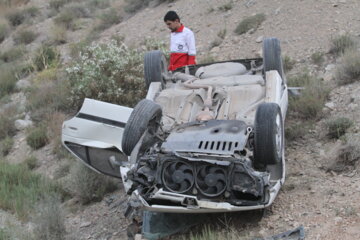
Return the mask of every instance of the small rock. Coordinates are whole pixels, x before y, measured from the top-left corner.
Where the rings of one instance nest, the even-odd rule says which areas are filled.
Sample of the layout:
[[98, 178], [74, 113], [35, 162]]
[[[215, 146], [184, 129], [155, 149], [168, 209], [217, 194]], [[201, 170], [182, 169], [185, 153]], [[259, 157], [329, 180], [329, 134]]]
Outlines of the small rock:
[[334, 219], [335, 223], [343, 222], [342, 221], [343, 219], [342, 218], [338, 216], [339, 217], [335, 217]]
[[331, 70], [335, 69], [336, 65], [335, 67], [335, 64], [330, 64], [326, 66], [325, 69], [327, 71], [333, 71]]
[[16, 89], [21, 90], [23, 90], [31, 86], [31, 84], [28, 80], [22, 79], [18, 81], [17, 81], [16, 85]]
[[211, 51], [212, 52], [219, 52], [220, 51], [220, 47], [217, 46], [217, 47], [212, 48]]
[[335, 105], [333, 102], [329, 102], [325, 104], [326, 107], [330, 109], [334, 109]]
[[256, 30], [253, 28], [251, 28], [248, 32], [249, 34], [253, 34]]
[[263, 36], [259, 36], [255, 41], [257, 42], [255, 43], [261, 43], [263, 40]]
[[91, 225], [91, 222], [84, 222], [80, 225], [80, 229], [81, 228], [87, 227]]
[[141, 234], [136, 234], [134, 238], [134, 240], [142, 240], [143, 239]]
[[19, 119], [15, 121], [15, 128], [20, 131], [21, 130], [23, 130], [33, 125], [33, 122], [30, 120], [25, 120]]

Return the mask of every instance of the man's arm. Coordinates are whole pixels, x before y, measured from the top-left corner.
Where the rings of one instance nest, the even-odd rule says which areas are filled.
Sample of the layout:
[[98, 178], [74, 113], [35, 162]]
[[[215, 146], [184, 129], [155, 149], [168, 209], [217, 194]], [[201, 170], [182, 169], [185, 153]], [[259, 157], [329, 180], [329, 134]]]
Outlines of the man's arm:
[[187, 33], [187, 38], [188, 52], [189, 57], [188, 58], [188, 65], [192, 65], [196, 64], [196, 60], [195, 59], [196, 53], [195, 40], [194, 33], [191, 31], [189, 31], [188, 35]]

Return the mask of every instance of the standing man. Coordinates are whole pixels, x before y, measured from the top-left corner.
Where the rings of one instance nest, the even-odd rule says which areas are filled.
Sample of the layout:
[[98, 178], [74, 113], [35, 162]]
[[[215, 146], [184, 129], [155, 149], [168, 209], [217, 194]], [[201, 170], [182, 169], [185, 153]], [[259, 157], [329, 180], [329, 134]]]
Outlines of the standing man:
[[179, 17], [175, 11], [168, 11], [163, 19], [165, 23], [171, 31], [170, 50], [170, 61], [168, 70], [173, 71], [181, 67], [188, 65], [192, 65], [196, 64], [195, 59], [196, 53], [195, 40], [194, 33], [189, 29], [184, 26], [180, 21]]

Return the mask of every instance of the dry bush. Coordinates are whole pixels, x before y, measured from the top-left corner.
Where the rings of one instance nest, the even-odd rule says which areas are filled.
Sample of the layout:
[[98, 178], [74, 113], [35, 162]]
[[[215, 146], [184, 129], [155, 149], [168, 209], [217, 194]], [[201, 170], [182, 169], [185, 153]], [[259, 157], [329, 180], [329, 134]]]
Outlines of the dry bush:
[[312, 62], [317, 65], [321, 65], [324, 61], [325, 60], [324, 57], [324, 53], [322, 52], [316, 52], [312, 54], [311, 57]]
[[81, 163], [76, 163], [71, 170], [71, 174], [72, 178], [71, 183], [71, 188], [70, 192], [80, 200], [82, 204], [86, 204], [95, 201], [101, 201], [105, 194], [113, 191], [117, 189], [117, 184], [114, 179], [99, 173], [95, 172]]
[[304, 122], [299, 123], [295, 122], [297, 123], [287, 123], [285, 129], [285, 137], [288, 142], [294, 141], [295, 140], [305, 135], [308, 129], [308, 124], [307, 124]]
[[347, 129], [351, 127], [353, 125], [353, 121], [350, 120], [350, 119], [343, 117], [339, 117], [327, 121], [326, 124], [326, 125], [328, 129], [328, 133], [327, 135], [331, 138], [339, 139], [339, 138], [345, 134]]
[[71, 0], [50, 0], [49, 4], [50, 8], [56, 11], [58, 11], [66, 4]]
[[1, 0], [0, 2], [0, 6], [5, 7], [10, 7], [8, 8], [16, 6], [23, 5], [27, 4], [30, 0]]
[[348, 34], [344, 34], [336, 37], [331, 40], [330, 53], [332, 53], [336, 55], [340, 55], [344, 53], [348, 50], [355, 49], [357, 45], [357, 42], [354, 37]]
[[288, 78], [288, 85], [296, 87], [304, 87], [305, 89], [301, 91], [301, 95], [289, 99], [289, 107], [290, 113], [297, 117], [304, 119], [316, 119], [319, 117], [325, 102], [327, 100], [330, 89], [319, 79], [312, 76], [307, 73], [306, 73], [293, 77]]
[[36, 209], [36, 215], [33, 220], [35, 224], [34, 234], [36, 239], [41, 240], [65, 240], [66, 231], [65, 224], [65, 215], [62, 209], [61, 204], [61, 197], [55, 194], [51, 194], [46, 196], [41, 200]]
[[125, 0], [126, 4], [124, 8], [125, 11], [129, 13], [135, 13], [148, 6], [149, 6], [150, 3], [154, 3], [154, 6], [166, 2], [172, 2], [175, 0]]
[[226, 39], [225, 38], [227, 31], [225, 27], [224, 29], [220, 30], [217, 34], [218, 37], [222, 39]]
[[1, 53], [0, 58], [2, 61], [6, 62], [10, 62], [15, 61], [23, 57], [26, 52], [26, 51], [25, 47], [21, 45], [22, 46], [16, 46], [8, 50]]
[[66, 29], [75, 30], [78, 28], [76, 21], [77, 19], [82, 18], [86, 18], [91, 16], [90, 10], [85, 7], [84, 4], [80, 3], [72, 3], [74, 4], [69, 4], [69, 5], [62, 9], [58, 16], [54, 19], [55, 24], [65, 27]]
[[7, 65], [4, 64], [0, 66], [0, 73], [1, 71], [0, 78], [0, 99], [5, 96], [15, 91], [16, 81], [17, 83], [16, 73], [13, 69], [13, 68]]
[[67, 30], [65, 26], [57, 26], [55, 25], [51, 30], [51, 42], [57, 45], [59, 45], [67, 43]]
[[38, 34], [30, 30], [23, 29], [23, 30], [18, 31], [13, 37], [15, 44], [29, 44], [35, 40], [37, 38]]
[[0, 23], [0, 43], [3, 42], [8, 35], [10, 30], [9, 31], [9, 26], [6, 24], [2, 23], [1, 25]]
[[90, 0], [86, 2], [88, 3], [87, 4], [89, 8], [96, 9], [105, 9], [109, 7], [110, 7], [110, 1], [108, 0]]
[[15, 135], [16, 131], [15, 124], [14, 126], [15, 117], [17, 112], [15, 107], [11, 107], [1, 111], [0, 116], [0, 140], [1, 140], [9, 136], [11, 136]]
[[121, 22], [122, 18], [119, 14], [117, 10], [113, 9], [110, 9], [106, 11], [99, 17], [100, 21], [98, 25], [94, 28], [94, 31], [102, 31], [112, 26]]
[[348, 84], [360, 80], [360, 52], [358, 51], [352, 51], [348, 50], [350, 51], [346, 51], [342, 57], [341, 62], [337, 67], [336, 72], [336, 79], [339, 84]]
[[65, 149], [62, 147], [61, 140], [62, 125], [64, 121], [65, 121], [67, 117], [64, 113], [57, 111], [56, 111], [52, 113], [47, 117], [48, 135], [50, 140], [51, 139], [54, 144], [53, 147], [53, 153], [55, 153], [60, 158], [65, 156], [65, 152], [64, 154]]
[[31, 155], [32, 156], [28, 156], [24, 161], [25, 165], [31, 170], [32, 170], [38, 167], [38, 160], [35, 156]]
[[14, 143], [14, 141], [12, 137], [6, 136], [8, 137], [6, 137], [2, 140], [0, 140], [0, 157], [2, 157], [8, 155], [10, 152]]
[[25, 21], [26, 17], [22, 11], [23, 10], [18, 9], [14, 9], [14, 10], [8, 12], [5, 16], [11, 25], [15, 27], [22, 24]]
[[265, 21], [266, 18], [265, 15], [266, 14], [260, 13], [253, 16], [248, 17], [241, 21], [236, 28], [234, 32], [239, 35], [243, 34], [247, 32], [251, 29], [252, 29], [256, 30], [261, 24], [261, 23]]
[[284, 57], [283, 55], [282, 61], [283, 59], [283, 63], [284, 71], [287, 72], [293, 69], [294, 66], [296, 62], [288, 56], [286, 54]]
[[229, 2], [222, 5], [218, 7], [218, 10], [225, 12], [231, 10], [233, 8], [233, 4], [232, 1], [229, 1]]
[[36, 50], [35, 55], [32, 60], [34, 68], [35, 69], [38, 71], [41, 71], [50, 67], [53, 67], [57, 65], [59, 58], [59, 53], [53, 47], [45, 45], [42, 45]]
[[32, 149], [36, 150], [44, 146], [49, 143], [49, 139], [47, 135], [47, 131], [45, 126], [41, 126], [30, 129], [29, 131], [26, 138], [27, 143]]

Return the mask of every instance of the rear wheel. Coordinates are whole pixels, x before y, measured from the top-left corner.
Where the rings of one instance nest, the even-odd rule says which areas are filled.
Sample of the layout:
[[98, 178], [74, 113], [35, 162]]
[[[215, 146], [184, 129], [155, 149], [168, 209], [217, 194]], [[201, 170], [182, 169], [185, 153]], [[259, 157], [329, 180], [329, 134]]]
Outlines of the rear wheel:
[[145, 81], [147, 88], [153, 82], [160, 82], [163, 86], [165, 82], [162, 75], [167, 73], [167, 64], [166, 59], [164, 55], [161, 51], [157, 50], [153, 50], [155, 51], [150, 51], [145, 54], [144, 61], [144, 71]]
[[263, 42], [263, 59], [264, 71], [277, 70], [282, 79], [284, 79], [283, 62], [282, 64], [281, 52], [280, 41], [276, 38], [266, 38]]
[[276, 164], [280, 162], [282, 158], [284, 146], [284, 135], [283, 122], [280, 107], [275, 103], [261, 103], [257, 109], [255, 118], [254, 135], [254, 164], [255, 168], [260, 169], [264, 169], [268, 165]]
[[136, 105], [127, 122], [124, 130], [122, 142], [122, 149], [125, 154], [129, 156], [136, 145], [146, 130], [151, 134], [155, 134], [160, 126], [160, 122], [162, 115], [162, 110], [160, 106], [154, 102], [146, 99], [143, 99]]

